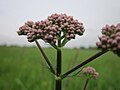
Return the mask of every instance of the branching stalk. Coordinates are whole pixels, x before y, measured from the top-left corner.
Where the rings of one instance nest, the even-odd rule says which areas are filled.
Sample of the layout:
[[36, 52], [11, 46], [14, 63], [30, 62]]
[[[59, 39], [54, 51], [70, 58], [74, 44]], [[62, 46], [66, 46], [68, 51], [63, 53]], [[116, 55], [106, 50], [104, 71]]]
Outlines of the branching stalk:
[[49, 66], [52, 73], [55, 74], [55, 72], [53, 66], [48, 58], [45, 53], [42, 49], [40, 45], [36, 39], [35, 43], [37, 44], [38, 48], [43, 56], [48, 65]]
[[108, 51], [109, 50], [103, 50], [99, 52], [89, 58], [76, 66], [65, 73], [60, 77], [63, 79], [69, 75], [71, 73], [75, 71], [88, 63], [92, 61], [98, 57], [102, 55]]

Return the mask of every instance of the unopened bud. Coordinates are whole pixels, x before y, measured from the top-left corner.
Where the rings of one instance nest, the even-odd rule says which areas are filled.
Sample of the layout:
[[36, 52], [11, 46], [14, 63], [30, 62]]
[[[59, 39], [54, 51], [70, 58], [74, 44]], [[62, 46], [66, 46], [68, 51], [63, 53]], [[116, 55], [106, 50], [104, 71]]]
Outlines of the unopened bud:
[[117, 41], [115, 40], [113, 40], [112, 43], [113, 46], [117, 45]]

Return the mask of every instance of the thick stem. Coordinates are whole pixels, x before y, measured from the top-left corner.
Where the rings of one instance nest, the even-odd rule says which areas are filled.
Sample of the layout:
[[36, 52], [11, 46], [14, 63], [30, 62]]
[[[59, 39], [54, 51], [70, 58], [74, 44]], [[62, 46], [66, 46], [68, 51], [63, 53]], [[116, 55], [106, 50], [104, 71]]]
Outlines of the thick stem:
[[83, 90], [86, 90], [88, 84], [89, 78], [87, 78], [87, 79], [84, 86]]
[[50, 61], [45, 53], [38, 42], [37, 41], [36, 39], [35, 43], [37, 44], [38, 48], [46, 61], [48, 65], [49, 66], [52, 73], [55, 74], [54, 68], [53, 67]]
[[98, 57], [102, 55], [108, 51], [109, 50], [104, 50], [102, 51], [101, 51], [92, 56], [86, 60], [76, 66], [68, 71], [60, 77], [62, 78], [62, 79], [68, 76], [68, 75], [81, 67], [94, 60]]
[[62, 82], [60, 77], [62, 68], [61, 66], [62, 62], [62, 56], [61, 49], [58, 49], [57, 52], [57, 64], [56, 77], [56, 83], [55, 90], [61, 90], [62, 86]]
[[56, 80], [55, 90], [62, 90], [62, 80], [60, 79], [61, 80]]
[[61, 52], [60, 48], [58, 51], [57, 49], [57, 72], [56, 72], [58, 77], [59, 75], [60, 77], [61, 71], [61, 66], [62, 60], [61, 62], [62, 59]]

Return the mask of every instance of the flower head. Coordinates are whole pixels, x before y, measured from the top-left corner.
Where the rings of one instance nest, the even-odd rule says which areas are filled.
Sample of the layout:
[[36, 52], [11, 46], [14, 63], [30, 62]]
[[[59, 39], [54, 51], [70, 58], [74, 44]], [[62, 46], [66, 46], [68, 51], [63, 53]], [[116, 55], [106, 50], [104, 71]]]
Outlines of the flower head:
[[82, 69], [82, 74], [87, 76], [90, 77], [94, 78], [96, 80], [98, 78], [99, 74], [100, 73], [96, 72], [97, 71], [93, 68], [88, 66], [88, 67]]
[[106, 26], [102, 28], [102, 36], [100, 37], [99, 38], [100, 41], [96, 43], [97, 47], [103, 50], [107, 49], [112, 51], [119, 56], [120, 56], [120, 23], [115, 26], [116, 25], [110, 25], [112, 26], [106, 25]]
[[35, 22], [31, 21], [27, 21], [24, 25], [19, 28], [18, 34], [21, 35], [27, 35], [27, 38], [29, 42], [32, 42], [36, 40], [37, 39], [41, 39], [45, 41], [47, 43], [51, 43], [49, 44], [56, 45], [58, 42], [58, 40], [64, 41], [63, 43], [66, 41], [64, 40], [70, 41], [68, 40], [75, 39], [76, 35], [83, 35], [84, 31], [83, 23], [79, 22], [77, 21], [79, 20], [74, 20], [72, 16], [68, 16], [65, 14], [52, 14], [52, 15], [47, 17], [47, 19], [41, 21]]

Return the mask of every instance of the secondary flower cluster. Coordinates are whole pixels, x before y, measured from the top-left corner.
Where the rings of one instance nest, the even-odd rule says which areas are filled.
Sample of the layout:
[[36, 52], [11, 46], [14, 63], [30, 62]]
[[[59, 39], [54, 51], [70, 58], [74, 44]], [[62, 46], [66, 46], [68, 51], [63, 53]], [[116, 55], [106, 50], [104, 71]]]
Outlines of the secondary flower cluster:
[[99, 74], [100, 73], [96, 72], [97, 71], [93, 68], [88, 66], [88, 67], [82, 69], [82, 74], [87, 76], [90, 77], [94, 78], [96, 80], [98, 78]]
[[112, 26], [106, 25], [106, 26], [102, 28], [102, 35], [103, 36], [99, 37], [100, 42], [98, 42], [96, 43], [97, 47], [103, 49], [103, 50], [107, 49], [111, 50], [116, 54], [119, 56], [120, 56], [120, 23], [115, 26], [116, 25], [110, 25]]
[[48, 17], [46, 20], [42, 21], [35, 22], [31, 21], [26, 22], [24, 25], [19, 28], [18, 34], [21, 35], [27, 35], [27, 38], [29, 42], [32, 42], [36, 40], [37, 39], [41, 39], [45, 41], [47, 43], [53, 44], [53, 45], [57, 43], [58, 41], [58, 39], [66, 39], [68, 40], [75, 39], [75, 36], [78, 35], [83, 35], [84, 31], [83, 23], [79, 22], [77, 21], [79, 20], [74, 20], [72, 16], [68, 16], [65, 14], [51, 14], [53, 15], [49, 16]]

